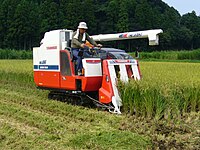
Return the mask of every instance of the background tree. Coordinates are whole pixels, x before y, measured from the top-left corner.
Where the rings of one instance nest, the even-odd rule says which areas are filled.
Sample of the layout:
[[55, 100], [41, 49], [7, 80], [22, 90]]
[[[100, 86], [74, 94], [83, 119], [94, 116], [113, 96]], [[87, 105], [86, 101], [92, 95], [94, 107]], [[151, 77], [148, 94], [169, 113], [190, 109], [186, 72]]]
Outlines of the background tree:
[[59, 13], [59, 5], [55, 2], [53, 1], [55, 0], [45, 0], [42, 4], [41, 2], [40, 8], [39, 15], [40, 13], [39, 17], [40, 21], [40, 34], [41, 36], [46, 32], [50, 30], [54, 30], [60, 28], [60, 19], [59, 19], [60, 17], [58, 11]]
[[190, 12], [192, 13], [188, 13], [182, 16], [181, 21], [182, 22], [180, 22], [182, 26], [186, 27], [188, 29], [193, 33], [192, 40], [190, 42], [191, 46], [190, 44], [190, 49], [197, 48], [199, 48], [200, 38], [200, 18], [198, 17], [197, 16], [195, 12], [195, 11]]
[[194, 33], [189, 29], [184, 26], [183, 26], [178, 29], [177, 40], [177, 45], [178, 49], [191, 49], [191, 46], [193, 45], [191, 45], [193, 42]]
[[[18, 3], [18, 1], [16, 0], [4, 0], [4, 2], [3, 0], [1, 4], [0, 17], [1, 23], [0, 27], [1, 25], [0, 32], [1, 30], [0, 34], [0, 38], [2, 43], [0, 45], [2, 45], [2, 48], [7, 48], [5, 47], [12, 48], [13, 48], [13, 46], [12, 42], [16, 40], [14, 39], [13, 38], [12, 33], [12, 29], [11, 25], [14, 20], [14, 16], [16, 7]], [[10, 31], [11, 29], [11, 33]]]
[[161, 28], [164, 32], [160, 37], [160, 45], [152, 47], [148, 46], [148, 39], [136, 40], [116, 41], [103, 43], [104, 46], [122, 48], [132, 52], [138, 47], [145, 51], [162, 50], [185, 49], [195, 49], [200, 47], [200, 16], [197, 16], [195, 12], [188, 13], [182, 16], [178, 12], [177, 10], [169, 6], [161, 0], [125, 0], [121, 1], [117, 0], [0, 0], [0, 48], [28, 49], [32, 49], [32, 47], [39, 45], [39, 41], [43, 38], [45, 32], [52, 30], [65, 28], [69, 29], [76, 30], [79, 22], [83, 21], [87, 22], [89, 29], [88, 31], [90, 35], [101, 34], [115, 33], [119, 32], [134, 31]]
[[65, 0], [61, 0], [61, 9], [63, 16], [63, 20], [62, 18], [63, 25], [62, 27], [69, 29], [77, 30], [76, 29], [77, 27], [79, 22], [83, 20], [83, 8], [81, 0], [77, 0], [69, 1], [66, 2]]
[[140, 0], [142, 1], [138, 1], [135, 12], [135, 20], [137, 24], [136, 25], [136, 29], [139, 30], [144, 30], [152, 28], [153, 24], [153, 12], [151, 7], [148, 3], [147, 0]]
[[21, 0], [19, 4], [16, 7], [15, 13], [13, 17], [14, 21], [12, 22], [11, 22], [9, 30], [10, 36], [8, 36], [14, 40], [11, 43], [12, 47], [16, 49], [31, 49], [33, 38], [36, 38], [39, 33], [38, 28], [39, 30], [39, 22], [37, 18], [37, 16], [40, 15], [36, 13], [38, 12], [35, 4], [26, 0]]

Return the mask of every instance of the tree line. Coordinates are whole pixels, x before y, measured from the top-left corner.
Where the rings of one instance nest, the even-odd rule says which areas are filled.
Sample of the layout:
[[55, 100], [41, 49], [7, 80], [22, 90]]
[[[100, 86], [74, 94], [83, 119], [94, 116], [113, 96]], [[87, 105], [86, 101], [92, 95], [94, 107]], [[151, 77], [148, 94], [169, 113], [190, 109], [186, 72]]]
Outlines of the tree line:
[[146, 51], [159, 50], [192, 49], [196, 49], [200, 47], [200, 16], [197, 16], [195, 12], [188, 13], [181, 16], [178, 11], [168, 5], [160, 0], [0, 0], [0, 48], [23, 49], [28, 50], [35, 46], [39, 46], [40, 41], [44, 35], [45, 32], [56, 29], [69, 29], [76, 30], [79, 22], [84, 20], [89, 26], [88, 32], [90, 35], [114, 33], [153, 29], [163, 29], [164, 33], [160, 37], [160, 46], [148, 47], [148, 41], [143, 39], [139, 40], [131, 40], [103, 43], [103, 45], [126, 49], [133, 52], [136, 48], [140, 48]]

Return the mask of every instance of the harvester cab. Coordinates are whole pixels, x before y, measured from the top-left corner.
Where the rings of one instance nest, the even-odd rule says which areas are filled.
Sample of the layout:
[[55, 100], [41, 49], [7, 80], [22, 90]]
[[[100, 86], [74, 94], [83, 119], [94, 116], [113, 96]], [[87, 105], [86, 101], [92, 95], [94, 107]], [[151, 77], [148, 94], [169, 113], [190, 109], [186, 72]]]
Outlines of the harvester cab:
[[[83, 75], [79, 76], [76, 74], [75, 63], [73, 60], [73, 56], [71, 51], [70, 44], [72, 38], [73, 30], [61, 29], [63, 30], [56, 30], [50, 31], [45, 33], [44, 38], [41, 40], [40, 47], [33, 48], [34, 81], [38, 88], [45, 89], [50, 91], [49, 97], [51, 98], [57, 95], [62, 95], [67, 101], [71, 96], [73, 102], [73, 95], [75, 102], [75, 98], [80, 97], [81, 103], [87, 99], [85, 98], [92, 100], [96, 104], [107, 108], [113, 112], [120, 114], [120, 108], [122, 105], [122, 101], [119, 92], [117, 88], [117, 84], [118, 80], [125, 82], [127, 82], [131, 79], [140, 80], [141, 78], [138, 61], [132, 57], [123, 50], [116, 49], [112, 48], [107, 48], [95, 49], [89, 50], [90, 55], [82, 59], [83, 67]], [[162, 32], [161, 28], [157, 30], [152, 30], [132, 32], [114, 34], [96, 35], [90, 37], [97, 41], [108, 41], [130, 39], [145, 38], [149, 38], [149, 45], [158, 45], [158, 34]]]

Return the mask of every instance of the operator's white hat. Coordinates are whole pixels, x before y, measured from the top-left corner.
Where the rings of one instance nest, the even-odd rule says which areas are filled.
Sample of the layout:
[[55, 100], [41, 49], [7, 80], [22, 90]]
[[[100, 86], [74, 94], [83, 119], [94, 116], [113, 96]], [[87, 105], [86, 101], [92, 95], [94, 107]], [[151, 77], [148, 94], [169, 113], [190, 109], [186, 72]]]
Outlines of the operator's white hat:
[[79, 28], [84, 29], [88, 29], [87, 24], [84, 22], [80, 22], [78, 28], [81, 29]]

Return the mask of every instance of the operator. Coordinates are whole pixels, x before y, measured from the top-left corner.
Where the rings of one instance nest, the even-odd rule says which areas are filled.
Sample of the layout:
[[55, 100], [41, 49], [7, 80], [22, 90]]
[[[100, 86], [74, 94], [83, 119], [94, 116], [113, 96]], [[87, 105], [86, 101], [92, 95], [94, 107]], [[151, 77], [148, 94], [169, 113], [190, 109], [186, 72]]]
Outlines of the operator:
[[73, 56], [75, 57], [76, 63], [77, 64], [76, 68], [76, 72], [78, 72], [78, 75], [82, 75], [82, 70], [83, 66], [82, 63], [82, 59], [84, 51], [85, 50], [89, 48], [85, 45], [86, 41], [86, 40], [91, 44], [94, 46], [98, 47], [102, 47], [102, 45], [101, 44], [97, 44], [92, 38], [90, 38], [88, 33], [86, 33], [86, 31], [88, 28], [86, 23], [84, 22], [80, 22], [78, 27], [77, 31], [74, 32], [72, 36], [72, 40], [71, 44]]

